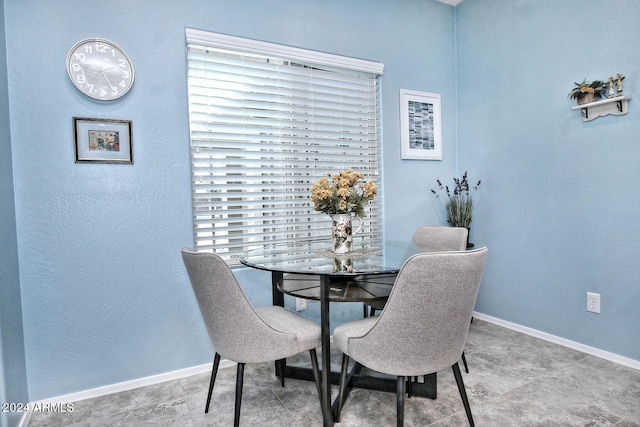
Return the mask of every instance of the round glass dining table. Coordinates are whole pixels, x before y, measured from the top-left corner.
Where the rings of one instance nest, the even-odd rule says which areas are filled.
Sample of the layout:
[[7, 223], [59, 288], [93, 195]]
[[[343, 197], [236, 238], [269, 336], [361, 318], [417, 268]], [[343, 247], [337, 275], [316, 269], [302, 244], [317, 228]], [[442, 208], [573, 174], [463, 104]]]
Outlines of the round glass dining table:
[[338, 254], [331, 252], [331, 241], [315, 240], [283, 244], [265, 245], [255, 250], [247, 252], [240, 257], [240, 262], [251, 267], [275, 272], [335, 276], [355, 276], [365, 274], [369, 275], [397, 273], [405, 260], [421, 250], [411, 243], [401, 242], [385, 242], [379, 247], [359, 247], [346, 254]]
[[247, 266], [272, 272], [274, 276], [274, 284], [280, 292], [296, 297], [313, 300], [321, 300], [321, 287], [322, 277], [328, 282], [327, 297], [330, 302], [365, 302], [385, 300], [388, 296], [396, 276], [403, 262], [419, 250], [410, 244], [404, 243], [388, 243], [379, 248], [362, 247], [347, 254], [336, 254], [330, 250], [331, 242], [323, 241], [311, 241], [282, 245], [267, 246], [241, 255], [240, 262]]

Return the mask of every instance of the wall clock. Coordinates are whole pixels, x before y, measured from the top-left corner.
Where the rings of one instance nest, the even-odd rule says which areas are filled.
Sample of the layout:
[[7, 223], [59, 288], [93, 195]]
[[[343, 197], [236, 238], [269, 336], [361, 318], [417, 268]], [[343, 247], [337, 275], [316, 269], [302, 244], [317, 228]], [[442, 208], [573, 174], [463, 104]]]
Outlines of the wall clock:
[[134, 80], [134, 68], [129, 58], [123, 50], [113, 42], [104, 39], [93, 38], [80, 41], [70, 50], [67, 56], [67, 69], [69, 77], [78, 90], [92, 99], [103, 101], [110, 101], [118, 99], [125, 95], [132, 87]]

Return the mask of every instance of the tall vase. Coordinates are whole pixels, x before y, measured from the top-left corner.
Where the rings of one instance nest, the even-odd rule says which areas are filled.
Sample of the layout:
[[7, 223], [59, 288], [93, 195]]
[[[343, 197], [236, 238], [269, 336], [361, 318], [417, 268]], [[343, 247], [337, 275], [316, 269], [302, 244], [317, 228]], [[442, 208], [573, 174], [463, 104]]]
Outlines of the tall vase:
[[[342, 254], [351, 252], [353, 244], [353, 235], [360, 231], [363, 222], [357, 217], [353, 218], [350, 214], [331, 214], [332, 222], [332, 238], [333, 244], [332, 249], [334, 253]], [[352, 220], [358, 219], [358, 227], [354, 232], [352, 225]]]

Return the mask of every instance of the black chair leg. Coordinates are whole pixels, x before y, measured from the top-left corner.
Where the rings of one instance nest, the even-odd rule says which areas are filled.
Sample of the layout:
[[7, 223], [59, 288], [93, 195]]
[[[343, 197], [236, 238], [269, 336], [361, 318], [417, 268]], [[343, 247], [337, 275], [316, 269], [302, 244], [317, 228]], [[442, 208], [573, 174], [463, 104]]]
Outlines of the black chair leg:
[[323, 397], [321, 387], [321, 381], [316, 349], [311, 349], [310, 352], [311, 361], [312, 365], [312, 369], [314, 377], [314, 381], [315, 381], [321, 406], [322, 408], [322, 401]]
[[338, 423], [340, 422], [340, 418], [346, 387], [346, 380], [349, 362], [350, 358], [345, 354], [343, 354], [340, 380], [339, 391], [337, 399], [338, 404], [336, 409], [336, 413], [334, 414], [335, 422]]
[[404, 402], [406, 379], [404, 376], [398, 376], [397, 379], [397, 426], [400, 427], [404, 426]]
[[464, 384], [461, 373], [459, 368], [459, 364], [456, 362], [452, 367], [454, 375], [463, 403], [468, 420], [471, 427], [475, 426], [472, 415]]
[[234, 423], [234, 427], [239, 427], [240, 414], [241, 408], [242, 394], [243, 382], [243, 378], [245, 363], [238, 363], [237, 366], [236, 391], [235, 402]]
[[284, 372], [285, 368], [285, 363], [286, 359], [280, 359], [275, 362], [276, 366], [276, 374], [280, 379], [282, 388], [283, 387], [285, 387], [285, 377]]
[[462, 356], [462, 359], [466, 374], [467, 373], [469, 373], [469, 371], [465, 355], [465, 354], [463, 351], [461, 358]]
[[206, 404], [205, 409], [205, 413], [208, 413], [211, 399], [218, 368], [220, 360], [220, 356], [216, 351], [214, 358], [212, 371]]
[[407, 397], [410, 398], [412, 397], [412, 384], [414, 381], [414, 377], [408, 377], [408, 381], [406, 384]]

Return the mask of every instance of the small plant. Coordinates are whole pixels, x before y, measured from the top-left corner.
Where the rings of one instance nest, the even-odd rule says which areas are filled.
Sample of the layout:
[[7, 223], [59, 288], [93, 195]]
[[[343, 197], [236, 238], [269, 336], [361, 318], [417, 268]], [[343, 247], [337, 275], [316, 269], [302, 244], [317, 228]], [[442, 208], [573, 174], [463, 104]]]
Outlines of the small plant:
[[350, 170], [340, 172], [336, 175], [322, 178], [312, 187], [311, 194], [311, 201], [313, 202], [315, 210], [329, 214], [344, 214], [353, 213], [360, 218], [365, 217], [364, 208], [368, 202], [374, 198], [377, 193], [377, 189], [374, 182], [370, 182], [362, 181], [364, 177], [361, 173]]
[[568, 96], [571, 99], [579, 99], [583, 97], [589, 96], [589, 94], [593, 94], [594, 99], [599, 99], [606, 93], [606, 89], [607, 85], [604, 81], [599, 80], [595, 80], [591, 82], [586, 82], [586, 76], [582, 83], [574, 82], [575, 86], [569, 93]]
[[[477, 190], [481, 183], [480, 179], [475, 186], [470, 188], [466, 170], [461, 179], [454, 177], [453, 179], [455, 186], [451, 191], [448, 186], [443, 185], [439, 178], [437, 182], [439, 190], [446, 192], [447, 199], [445, 202], [445, 206], [447, 213], [447, 220], [450, 225], [456, 227], [464, 227], [469, 228], [472, 219], [473, 202], [470, 189]], [[435, 189], [430, 190], [435, 197], [441, 196]]]

